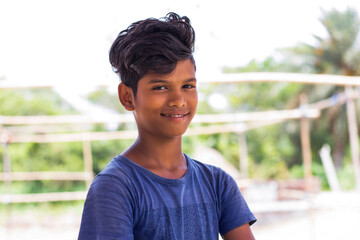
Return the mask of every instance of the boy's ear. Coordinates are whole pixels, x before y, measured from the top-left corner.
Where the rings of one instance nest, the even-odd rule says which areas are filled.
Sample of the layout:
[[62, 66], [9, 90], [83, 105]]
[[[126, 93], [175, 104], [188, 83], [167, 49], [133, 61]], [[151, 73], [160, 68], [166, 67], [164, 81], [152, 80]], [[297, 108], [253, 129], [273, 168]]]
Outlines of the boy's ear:
[[124, 108], [129, 111], [133, 111], [134, 109], [134, 104], [133, 99], [134, 97], [132, 88], [125, 85], [126, 84], [120, 83], [118, 86], [118, 93], [119, 99]]

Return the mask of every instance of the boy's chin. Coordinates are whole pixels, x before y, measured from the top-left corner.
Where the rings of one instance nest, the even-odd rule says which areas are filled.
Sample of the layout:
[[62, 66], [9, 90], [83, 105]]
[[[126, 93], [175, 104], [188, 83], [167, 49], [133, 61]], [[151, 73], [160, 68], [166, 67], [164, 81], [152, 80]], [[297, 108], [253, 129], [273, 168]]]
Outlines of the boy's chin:
[[169, 134], [163, 136], [174, 137], [182, 137], [185, 133], [187, 131], [176, 131], [178, 132], [173, 132]]
[[181, 137], [186, 133], [187, 129], [187, 128], [185, 129], [174, 129], [170, 131], [163, 131], [161, 134], [162, 136], [166, 138]]

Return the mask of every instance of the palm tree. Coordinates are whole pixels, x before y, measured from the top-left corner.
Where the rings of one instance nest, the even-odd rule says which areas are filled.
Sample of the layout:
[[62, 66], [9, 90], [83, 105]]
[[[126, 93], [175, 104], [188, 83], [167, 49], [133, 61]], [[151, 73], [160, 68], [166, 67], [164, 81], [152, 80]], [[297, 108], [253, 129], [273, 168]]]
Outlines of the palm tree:
[[343, 13], [334, 9], [329, 12], [322, 10], [322, 15], [319, 19], [323, 26], [327, 34], [324, 38], [317, 35], [313, 35], [316, 41], [313, 45], [303, 43], [296, 46], [280, 50], [283, 54], [285, 62], [290, 66], [296, 66], [298, 67], [297, 71], [324, 74], [338, 74], [351, 76], [360, 75], [360, 20], [357, 11], [351, 8], [347, 8]]
[[[323, 11], [320, 20], [327, 34], [322, 37], [314, 34], [315, 42], [313, 45], [303, 43], [293, 47], [279, 50], [283, 57], [281, 63], [275, 60], [271, 57], [262, 62], [251, 61], [247, 66], [235, 68], [224, 68], [224, 72], [243, 72], [266, 71], [294, 72], [328, 74], [353, 75], [360, 75], [360, 20], [358, 14], [354, 9], [349, 8], [342, 12], [337, 10]], [[239, 89], [232, 88], [228, 95], [234, 105], [234, 112], [242, 103], [243, 108], [262, 110], [271, 109], [275, 106], [278, 108], [294, 108], [299, 105], [299, 95], [303, 92], [307, 93], [310, 103], [318, 101], [333, 96], [336, 92], [343, 91], [340, 87], [330, 86], [324, 86], [296, 85], [294, 84], [274, 86], [274, 91], [269, 91], [269, 85], [264, 84], [250, 85], [239, 84]], [[317, 156], [320, 149], [324, 143], [331, 144], [333, 151], [333, 157], [337, 168], [341, 167], [347, 144], [348, 144], [346, 115], [344, 106], [335, 106], [322, 112], [321, 119], [313, 121], [311, 137], [313, 153], [313, 156]], [[291, 153], [293, 157], [288, 157], [287, 162], [289, 166], [302, 163], [299, 151], [298, 153], [295, 148], [295, 152]], [[291, 139], [292, 145], [299, 146], [299, 128], [288, 133]], [[254, 138], [250, 140], [254, 142], [259, 146], [263, 145], [262, 138], [258, 139]], [[261, 153], [256, 149], [252, 154], [258, 154], [258, 159], [262, 159], [267, 156]], [[279, 140], [282, 136], [276, 134], [272, 137]], [[293, 125], [288, 129], [292, 129], [297, 125]]]
[[[360, 75], [360, 19], [356, 9], [348, 8], [343, 12], [336, 10], [326, 11], [322, 10], [322, 15], [319, 19], [326, 31], [327, 36], [321, 37], [317, 35], [313, 35], [316, 41], [315, 45], [305, 44], [301, 44], [295, 47], [284, 50], [287, 62], [294, 65], [301, 66], [299, 70], [303, 72], [310, 72], [322, 74], [337, 74], [351, 76]], [[326, 137], [328, 141], [332, 141], [335, 164], [339, 168], [344, 155], [347, 138], [346, 120], [343, 106], [337, 106], [323, 112], [321, 120], [314, 123], [314, 132], [321, 132], [321, 136], [328, 136], [327, 132], [331, 133], [331, 138]], [[337, 87], [312, 86], [304, 89], [310, 97], [311, 101], [315, 101], [329, 97], [341, 90]], [[320, 136], [314, 136], [315, 138]]]
[[312, 52], [315, 57], [314, 66], [318, 73], [339, 74], [352, 76], [360, 74], [360, 40], [359, 36], [360, 20], [356, 10], [349, 8], [345, 11], [341, 12], [334, 10], [327, 12], [324, 11], [320, 21], [323, 25], [328, 35], [325, 39], [315, 35], [314, 36], [319, 42], [311, 48], [314, 50]]

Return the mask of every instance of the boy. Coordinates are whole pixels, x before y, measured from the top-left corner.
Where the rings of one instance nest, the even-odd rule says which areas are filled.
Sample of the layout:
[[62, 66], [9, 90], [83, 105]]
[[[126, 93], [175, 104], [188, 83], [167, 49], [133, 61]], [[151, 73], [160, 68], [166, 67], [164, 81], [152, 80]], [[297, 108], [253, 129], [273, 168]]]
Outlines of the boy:
[[254, 239], [249, 226], [256, 221], [248, 207], [233, 179], [221, 169], [201, 163], [182, 153], [181, 146], [181, 139], [196, 111], [197, 103], [197, 95], [194, 59], [192, 55], [195, 37], [195, 33], [187, 17], [181, 17], [174, 13], [170, 13], [163, 19], [148, 19], [136, 22], [120, 33], [110, 49], [110, 60], [115, 72], [122, 78], [118, 88], [119, 100], [126, 110], [133, 112], [139, 133], [133, 145], [112, 160], [108, 165], [94, 180], [90, 188], [85, 202], [80, 231], [79, 239], [195, 239], [218, 239], [219, 232], [226, 239]]

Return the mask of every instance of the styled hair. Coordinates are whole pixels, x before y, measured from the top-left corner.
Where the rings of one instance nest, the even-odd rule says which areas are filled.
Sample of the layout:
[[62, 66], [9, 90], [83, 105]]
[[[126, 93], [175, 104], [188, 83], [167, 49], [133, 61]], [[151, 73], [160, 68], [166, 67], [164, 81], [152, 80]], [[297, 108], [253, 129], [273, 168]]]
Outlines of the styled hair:
[[163, 18], [158, 19], [150, 18], [132, 23], [128, 28], [120, 32], [111, 47], [109, 54], [109, 59], [115, 73], [119, 75], [121, 82], [132, 88], [135, 95], [137, 91], [137, 83], [144, 75], [150, 72], [165, 74], [171, 73], [175, 68], [178, 61], [181, 60], [190, 59], [195, 66], [195, 61], [192, 54], [194, 50], [195, 34], [194, 30], [190, 23], [190, 19], [186, 16], [180, 17], [177, 13], [170, 12]]

